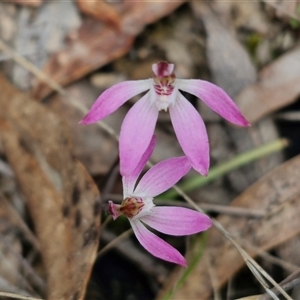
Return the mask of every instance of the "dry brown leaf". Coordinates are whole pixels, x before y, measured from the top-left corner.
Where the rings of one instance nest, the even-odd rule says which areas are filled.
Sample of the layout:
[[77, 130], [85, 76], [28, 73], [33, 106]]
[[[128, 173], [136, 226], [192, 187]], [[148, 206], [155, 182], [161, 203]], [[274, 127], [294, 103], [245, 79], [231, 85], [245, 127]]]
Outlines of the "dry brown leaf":
[[263, 117], [295, 101], [300, 94], [300, 63], [299, 65], [300, 57], [300, 47], [297, 47], [292, 50], [287, 52], [272, 63], [264, 68], [262, 70], [259, 75], [259, 82], [248, 87], [241, 92], [236, 98], [236, 103], [249, 121], [249, 122], [253, 124]]
[[[300, 188], [299, 184], [300, 168], [300, 156], [297, 156], [276, 168], [250, 187], [232, 202], [231, 206], [255, 209], [262, 209], [266, 211], [265, 217], [258, 219], [247, 219], [240, 217], [221, 216], [217, 219], [226, 229], [247, 251], [252, 257], [257, 254], [258, 249], [267, 250], [272, 248], [286, 241], [300, 233], [300, 221], [299, 217], [300, 201]], [[209, 231], [209, 238], [203, 255], [199, 263], [184, 284], [182, 288], [175, 293], [174, 299], [209, 299], [212, 292], [211, 280], [207, 262], [210, 260], [216, 286], [218, 289], [235, 274], [244, 264], [244, 262], [240, 254], [232, 244], [222, 236], [216, 228]]]
[[[68, 46], [62, 51], [53, 55], [44, 68], [45, 72], [61, 85], [65, 85], [82, 77], [128, 52], [131, 47], [135, 37], [143, 30], [145, 26], [170, 13], [184, 2], [184, 0], [179, 1], [157, 2], [132, 2], [130, 1], [119, 4], [116, 7], [120, 16], [120, 26], [121, 30], [117, 32], [113, 29], [98, 22], [94, 19], [86, 19], [77, 32], [73, 34], [69, 41]], [[40, 99], [52, 92], [48, 85], [43, 82], [37, 82], [33, 90], [34, 97]]]
[[274, 8], [276, 12], [277, 17], [282, 18], [280, 19], [285, 19], [289, 22], [290, 18], [298, 19], [299, 20], [300, 19], [299, 8], [298, 9], [300, 2], [299, 0], [289, 1], [281, 0], [273, 1], [269, 1], [265, 0], [262, 2], [265, 2], [267, 6], [268, 5]]
[[120, 19], [119, 15], [114, 7], [114, 5], [110, 4], [107, 3], [102, 0], [94, 0], [90, 1], [82, 0], [77, 0], [78, 5], [81, 11], [86, 14], [91, 16], [107, 24], [112, 26], [115, 30], [120, 30]]
[[99, 193], [94, 183], [83, 166], [73, 157], [70, 146], [69, 134], [63, 121], [53, 113], [43, 106], [17, 91], [5, 78], [1, 76], [0, 83], [2, 94], [0, 102], [0, 122], [1, 136], [4, 150], [26, 199], [40, 244], [41, 252], [47, 276], [47, 299], [83, 299], [87, 282], [97, 251], [100, 220], [99, 214], [100, 210]]
[[[65, 98], [58, 94], [52, 97], [48, 102], [48, 107], [50, 108], [56, 113], [64, 117], [70, 128], [70, 133], [72, 138], [73, 144], [72, 148], [73, 152], [87, 168], [91, 174], [103, 174], [107, 173], [118, 158], [118, 146], [116, 141], [99, 127], [100, 126], [94, 125], [90, 126], [78, 125], [78, 121], [82, 118], [82, 112], [78, 111], [78, 109], [63, 99]], [[79, 98], [86, 107], [90, 107], [98, 96], [99, 92], [90, 86], [86, 79], [84, 80], [70, 85], [65, 89], [78, 100]], [[119, 132], [122, 122], [128, 109], [124, 106], [120, 108], [113, 114], [107, 117], [105, 121], [115, 132]]]
[[[245, 48], [239, 42], [235, 36], [226, 25], [221, 23], [220, 9], [215, 10], [215, 6], [224, 5], [218, 2], [210, 3], [195, 1], [192, 2], [193, 12], [197, 18], [203, 22], [207, 36], [207, 44], [206, 48], [209, 67], [210, 67], [213, 82], [220, 86], [233, 98], [245, 88], [250, 85], [255, 83], [257, 79], [256, 70]], [[271, 141], [278, 137], [277, 131], [272, 120], [267, 118], [256, 124], [246, 128], [239, 128], [231, 126], [229, 123], [216, 123], [207, 125], [212, 150], [211, 155], [213, 161], [222, 162], [239, 153], [249, 150]], [[231, 187], [238, 193], [242, 191], [268, 171], [279, 164], [282, 160], [281, 154], [277, 153], [261, 159], [250, 165], [229, 173], [226, 179], [229, 179]], [[211, 186], [207, 187], [201, 189], [201, 198], [205, 189], [208, 196], [212, 194], [210, 201], [226, 201], [228, 193], [228, 189], [224, 189], [223, 183], [223, 195], [217, 196], [211, 193]], [[200, 106], [201, 113], [209, 110], [206, 105]], [[210, 114], [215, 114], [211, 110]], [[212, 184], [216, 186], [218, 182]]]
[[0, 203], [0, 221], [1, 219], [0, 228], [0, 278], [4, 278], [11, 285], [17, 287], [17, 286], [26, 288], [30, 286], [26, 277], [26, 280], [21, 274], [22, 269], [18, 255], [20, 255], [22, 248], [20, 241], [18, 237], [18, 233], [15, 229], [11, 221], [9, 213], [4, 205], [2, 205], [2, 200]]
[[225, 25], [220, 22], [219, 15], [215, 14], [211, 8], [206, 2], [198, 1], [193, 1], [192, 3], [193, 11], [197, 18], [202, 20], [207, 34], [207, 56], [209, 65], [212, 75], [213, 82], [214, 82], [224, 89], [232, 98], [245, 87], [256, 82], [256, 70], [246, 50], [238, 41]]

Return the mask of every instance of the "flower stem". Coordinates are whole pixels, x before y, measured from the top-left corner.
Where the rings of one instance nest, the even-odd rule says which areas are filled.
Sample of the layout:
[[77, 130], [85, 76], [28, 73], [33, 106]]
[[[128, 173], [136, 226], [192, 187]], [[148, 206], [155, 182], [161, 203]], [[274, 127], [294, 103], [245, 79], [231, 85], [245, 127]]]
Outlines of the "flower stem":
[[[277, 139], [269, 143], [263, 145], [259, 147], [240, 154], [233, 158], [216, 166], [211, 168], [209, 173], [207, 177], [196, 175], [188, 180], [178, 185], [179, 188], [185, 192], [201, 187], [209, 183], [231, 171], [247, 164], [272, 153], [279, 151], [283, 149], [289, 145], [287, 139], [281, 138], [282, 139]], [[169, 199], [174, 197], [178, 195], [177, 190], [171, 189], [159, 197], [165, 199]]]
[[171, 299], [174, 293], [179, 289], [180, 289], [183, 284], [188, 278], [197, 265], [202, 256], [207, 240], [207, 232], [203, 232], [200, 236], [196, 236], [195, 239], [194, 244], [192, 247], [195, 251], [194, 255], [191, 259], [188, 264], [188, 267], [183, 273], [176, 284], [176, 285], [173, 289], [168, 291], [168, 293], [164, 296], [163, 300], [167, 300]]

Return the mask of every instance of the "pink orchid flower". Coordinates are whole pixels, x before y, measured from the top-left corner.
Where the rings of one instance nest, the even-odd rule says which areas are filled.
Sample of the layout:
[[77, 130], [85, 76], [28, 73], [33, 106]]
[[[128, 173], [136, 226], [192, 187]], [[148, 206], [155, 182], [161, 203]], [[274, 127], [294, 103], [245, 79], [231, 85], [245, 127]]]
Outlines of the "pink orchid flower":
[[127, 81], [114, 85], [102, 93], [93, 105], [88, 113], [80, 123], [83, 124], [90, 124], [98, 121], [104, 118], [116, 110], [128, 100], [134, 96], [143, 92], [148, 91], [129, 111], [124, 120], [121, 129], [119, 145], [120, 157], [120, 163], [124, 165], [124, 171], [127, 175], [134, 169], [148, 146], [154, 131], [159, 111], [169, 111], [174, 130], [183, 151], [190, 161], [192, 166], [195, 170], [203, 175], [207, 175], [209, 167], [209, 146], [207, 133], [203, 120], [197, 111], [189, 101], [184, 97], [180, 91], [189, 93], [198, 97], [214, 111], [231, 123], [242, 126], [250, 126], [248, 122], [243, 116], [231, 98], [219, 87], [207, 81], [191, 79], [176, 79], [174, 73], [174, 64], [170, 64], [166, 62], [160, 62], [152, 65], [154, 75], [151, 79], [132, 81]]
[[142, 171], [146, 163], [153, 151], [155, 143], [155, 138], [153, 137], [145, 153], [135, 169], [130, 175], [126, 175], [122, 177], [123, 182], [124, 198], [120, 206], [109, 200], [109, 210], [114, 219], [121, 215], [125, 215], [128, 219], [137, 238], [141, 245], [154, 256], [167, 261], [186, 266], [186, 260], [177, 250], [160, 238], [146, 228], [145, 224], [163, 233], [178, 236], [194, 234], [208, 229], [213, 224], [207, 215], [190, 209], [179, 207], [156, 207], [153, 203], [153, 198], [167, 190], [179, 181], [191, 168], [189, 161], [185, 156], [172, 158], [163, 161], [157, 164], [146, 173], [136, 185], [137, 179]]

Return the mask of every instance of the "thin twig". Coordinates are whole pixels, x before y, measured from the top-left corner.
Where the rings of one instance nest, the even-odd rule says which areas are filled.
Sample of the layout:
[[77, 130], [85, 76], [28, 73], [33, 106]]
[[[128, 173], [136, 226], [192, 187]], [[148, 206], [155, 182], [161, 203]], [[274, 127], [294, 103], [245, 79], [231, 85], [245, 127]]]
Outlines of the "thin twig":
[[116, 183], [116, 182], [120, 175], [119, 174], [119, 167], [118, 162], [119, 161], [115, 162], [109, 173], [106, 177], [106, 178], [105, 186], [101, 192], [103, 199], [108, 198], [108, 196], [111, 192]]
[[40, 252], [40, 246], [39, 242], [27, 225], [17, 212], [14, 210], [12, 206], [3, 194], [4, 193], [0, 192], [0, 198], [1, 202], [5, 207], [11, 218], [13, 223], [19, 227], [19, 228], [27, 239], [32, 245], [36, 250]]
[[[38, 295], [40, 293], [35, 293], [33, 288], [32, 285], [33, 285], [39, 289], [39, 291], [44, 291], [45, 289], [45, 284], [42, 278], [34, 271], [32, 267], [24, 257], [13, 249], [10, 242], [9, 241], [8, 242], [6, 237], [1, 234], [0, 233], [0, 238], [3, 244], [4, 248], [0, 254], [1, 258], [1, 261], [6, 259], [5, 258], [4, 253], [9, 253], [13, 255], [18, 259], [21, 268], [24, 270], [13, 275], [18, 276], [18, 281], [20, 285], [21, 282], [23, 287], [24, 285], [28, 291], [32, 294], [34, 294]], [[14, 272], [18, 272], [17, 269], [12, 266], [12, 268]], [[10, 260], [7, 260], [7, 263], [11, 264]]]
[[212, 265], [210, 260], [209, 258], [206, 262], [209, 276], [210, 276], [211, 285], [213, 290], [213, 296], [214, 300], [221, 300], [220, 294], [218, 288], [218, 284], [217, 279], [215, 275], [214, 270], [212, 267]]
[[[300, 284], [300, 277], [299, 279], [300, 272], [300, 268], [299, 268], [287, 277], [281, 282], [279, 283], [282, 287], [284, 290], [288, 290]], [[269, 300], [270, 298], [269, 294], [263, 294], [265, 295], [260, 295], [262, 296], [258, 299], [261, 300]]]
[[[266, 213], [264, 210], [260, 209], [252, 209], [240, 207], [221, 205], [223, 204], [213, 204], [200, 202], [199, 204], [203, 210], [207, 212], [207, 211], [212, 212], [241, 217], [249, 217], [260, 218], [264, 217]], [[178, 201], [166, 200], [165, 199], [161, 200], [158, 198], [156, 198], [156, 203], [162, 205], [180, 205], [188, 207], [191, 207], [191, 205], [187, 203], [187, 204]]]
[[256, 254], [265, 260], [275, 265], [277, 265], [289, 272], [293, 272], [298, 267], [284, 260], [274, 256], [265, 251], [262, 251]]
[[100, 231], [101, 233], [112, 219], [111, 215], [109, 215], [101, 225]]
[[112, 248], [117, 244], [122, 241], [129, 237], [133, 232], [133, 231], [131, 228], [127, 230], [113, 240], [100, 250], [97, 254], [97, 259]]
[[296, 270], [282, 281], [281, 283], [280, 281], [280, 284], [284, 284], [287, 283], [292, 280], [295, 279], [299, 278], [300, 274], [300, 268], [299, 268]]
[[5, 292], [0, 292], [0, 296], [5, 297], [17, 299], [34, 300], [44, 300], [46, 299], [38, 298], [34, 298], [29, 296], [25, 296], [13, 293]]
[[[291, 280], [291, 281], [284, 284], [280, 283], [281, 287], [285, 290], [289, 290], [295, 287], [300, 285], [300, 278], [298, 278]], [[271, 297], [268, 293], [262, 295], [257, 299], [260, 300], [270, 300], [271, 298]], [[273, 288], [274, 289], [271, 289], [272, 292], [277, 295], [279, 294], [278, 291]]]
[[[223, 204], [213, 204], [200, 202], [199, 204], [204, 211], [213, 212], [229, 215], [240, 217], [244, 217], [261, 218], [265, 216], [266, 212], [261, 209], [252, 209], [240, 207], [221, 205]], [[189, 208], [192, 206], [188, 203], [174, 200], [163, 199], [155, 198], [155, 204], [167, 206], [180, 206]], [[123, 200], [123, 196], [120, 194], [107, 194], [103, 200], [105, 201], [108, 199], [117, 202], [121, 203]]]
[[[73, 106], [77, 108], [85, 114], [89, 111], [81, 102], [76, 99], [69, 93], [60, 85], [44, 72], [38, 68], [28, 60], [22, 56], [18, 54], [18, 53], [8, 46], [0, 38], [0, 49], [6, 53], [6, 54], [11, 55], [12, 59], [23, 67], [34, 75], [40, 80], [44, 82], [50, 86], [54, 90], [66, 99], [73, 104]], [[114, 130], [109, 126], [101, 121], [97, 123], [101, 128], [112, 136], [118, 141], [118, 136]]]
[[[115, 245], [115, 249], [120, 253], [127, 259], [133, 262], [137, 269], [141, 270], [142, 272], [146, 272], [150, 277], [155, 278], [158, 282], [162, 282], [169, 272], [165, 266], [157, 263], [157, 259], [153, 256], [149, 256], [147, 252], [143, 250], [139, 247], [136, 247], [136, 243], [130, 239], [126, 238], [125, 240], [123, 237], [119, 239], [119, 243]], [[108, 230], [106, 230], [101, 234], [101, 239], [106, 242], [111, 242], [117, 239], [116, 235]], [[122, 243], [121, 241], [122, 238]]]

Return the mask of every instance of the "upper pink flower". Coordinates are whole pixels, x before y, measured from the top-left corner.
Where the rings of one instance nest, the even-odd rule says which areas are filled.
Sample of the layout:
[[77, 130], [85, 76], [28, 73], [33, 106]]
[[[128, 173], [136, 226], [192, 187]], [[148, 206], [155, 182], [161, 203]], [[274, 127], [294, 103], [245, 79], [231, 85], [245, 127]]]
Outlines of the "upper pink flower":
[[177, 236], [194, 234], [207, 229], [212, 225], [211, 220], [204, 214], [190, 209], [178, 207], [155, 207], [153, 203], [153, 198], [168, 189], [175, 184], [188, 172], [191, 167], [187, 157], [177, 157], [165, 160], [157, 164], [146, 173], [136, 186], [137, 179], [146, 163], [153, 151], [155, 143], [155, 138], [152, 139], [148, 147], [134, 171], [130, 175], [122, 176], [123, 184], [124, 201], [119, 206], [109, 200], [109, 210], [114, 219], [121, 215], [125, 215], [129, 220], [133, 230], [137, 238], [143, 247], [153, 255], [164, 260], [186, 266], [186, 261], [182, 255], [177, 250], [160, 238], [146, 228], [145, 224], [163, 233]]
[[248, 121], [244, 118], [232, 99], [228, 96], [226, 92], [219, 87], [207, 81], [191, 79], [176, 79], [174, 73], [174, 64], [169, 64], [166, 62], [161, 62], [151, 65], [154, 75], [151, 79], [132, 81], [126, 81], [113, 86], [102, 93], [93, 105], [89, 112], [80, 123], [83, 124], [90, 124], [98, 121], [106, 117], [117, 109], [128, 100], [141, 92], [148, 91], [129, 111], [124, 120], [121, 129], [119, 145], [121, 170], [125, 173], [121, 175], [128, 174], [135, 168], [149, 144], [154, 131], [159, 111], [169, 109], [171, 120], [176, 135], [184, 153], [188, 157], [193, 168], [203, 175], [207, 175], [209, 167], [209, 146], [207, 132], [202, 118], [190, 102], [184, 97], [180, 91], [187, 92], [196, 96], [199, 98], [214, 111], [227, 120], [237, 125], [244, 126], [249, 126]]

